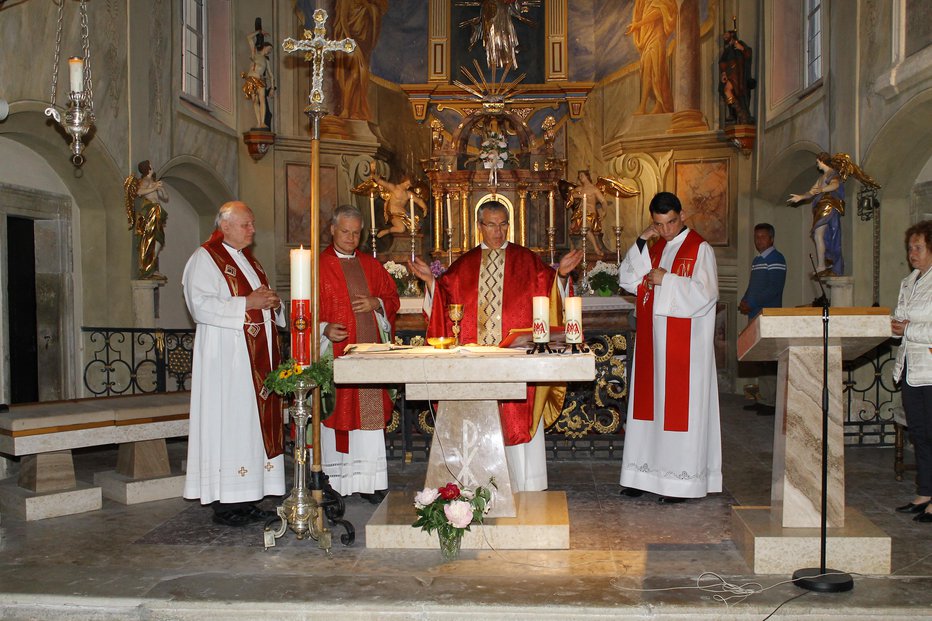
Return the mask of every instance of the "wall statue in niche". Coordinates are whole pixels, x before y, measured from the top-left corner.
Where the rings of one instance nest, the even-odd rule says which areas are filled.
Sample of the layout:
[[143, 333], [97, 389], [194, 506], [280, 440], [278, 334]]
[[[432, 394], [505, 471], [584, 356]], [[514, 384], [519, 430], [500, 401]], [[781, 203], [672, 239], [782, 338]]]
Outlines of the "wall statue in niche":
[[749, 124], [754, 122], [750, 112], [750, 91], [756, 88], [756, 81], [751, 77], [752, 57], [752, 49], [743, 41], [738, 38], [737, 31], [733, 29], [725, 32], [723, 36], [723, 50], [719, 60], [719, 92], [727, 107], [725, 123]]
[[[636, 114], [649, 114], [670, 113], [674, 112], [667, 58], [667, 43], [676, 26], [677, 4], [675, 0], [635, 0], [632, 20], [624, 33], [631, 36], [640, 56], [641, 95]], [[647, 109], [652, 98], [654, 103], [650, 113]]]
[[333, 39], [353, 38], [356, 43], [356, 51], [351, 54], [334, 55], [334, 87], [336, 91], [336, 115], [343, 118], [366, 120], [371, 119], [367, 96], [370, 76], [370, 60], [372, 52], [378, 41], [383, 16], [388, 8], [388, 0], [341, 0], [335, 3], [335, 12], [333, 31]]
[[696, 231], [712, 246], [725, 246], [729, 244], [728, 226], [729, 220], [728, 159], [698, 161], [677, 161], [674, 166], [675, 192], [682, 202], [683, 208], [682, 216], [685, 224]]
[[498, 68], [517, 69], [518, 65], [517, 57], [520, 47], [515, 25], [515, 20], [532, 26], [536, 23], [526, 16], [530, 9], [540, 7], [540, 0], [462, 0], [455, 5], [462, 7], [479, 7], [479, 15], [459, 23], [460, 27], [468, 26], [472, 28], [469, 43], [469, 50], [473, 49], [477, 43], [481, 42], [486, 52], [486, 61], [489, 69]]
[[165, 280], [165, 276], [158, 272], [158, 257], [165, 243], [164, 229], [167, 219], [167, 214], [160, 203], [167, 202], [169, 197], [161, 181], [156, 180], [154, 169], [148, 159], [138, 163], [139, 178], [131, 175], [124, 179], [125, 207], [130, 229], [133, 233], [138, 272], [137, 278]]

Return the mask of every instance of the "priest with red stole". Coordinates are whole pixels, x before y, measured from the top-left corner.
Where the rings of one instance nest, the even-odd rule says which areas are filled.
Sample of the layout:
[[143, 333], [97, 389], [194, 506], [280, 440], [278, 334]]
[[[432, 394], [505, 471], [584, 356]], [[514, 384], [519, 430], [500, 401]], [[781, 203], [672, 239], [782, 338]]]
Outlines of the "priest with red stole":
[[[567, 276], [581, 261], [581, 251], [572, 251], [562, 258], [557, 271], [546, 265], [530, 250], [508, 241], [509, 213], [506, 206], [498, 201], [487, 201], [478, 208], [477, 225], [482, 238], [481, 245], [464, 254], [439, 278], [435, 279], [427, 265], [417, 257], [411, 262], [412, 272], [426, 284], [425, 314], [428, 318], [428, 336], [452, 335], [452, 324], [445, 307], [452, 303], [464, 305], [464, 317], [460, 324], [459, 342], [498, 346], [512, 328], [525, 329], [532, 326], [532, 296], [547, 296], [558, 299], [568, 293]], [[535, 387], [528, 386], [526, 399], [499, 402], [506, 455], [513, 488], [517, 491], [539, 491], [547, 488], [547, 479], [542, 408], [535, 408]]]
[[[366, 254], [357, 252], [363, 223], [361, 213], [353, 206], [341, 206], [335, 210], [331, 220], [332, 243], [320, 255], [319, 285], [322, 356], [332, 345], [334, 357], [341, 357], [349, 344], [387, 342], [393, 338], [395, 319], [400, 303], [395, 282], [378, 260]], [[322, 422], [321, 433], [322, 467], [334, 490], [344, 496], [358, 493], [365, 499], [377, 505], [384, 497], [388, 486], [384, 428], [391, 417], [394, 403], [385, 389], [366, 386], [354, 387], [339, 386], [336, 390], [335, 411]]]
[[636, 312], [637, 319], [633, 370], [630, 386], [621, 478], [622, 495], [636, 497], [647, 491], [658, 494], [661, 503], [675, 503], [722, 490], [719, 406], [714, 346], [715, 319], [718, 294], [716, 259], [712, 248], [700, 235], [683, 224], [680, 200], [672, 193], [660, 192], [651, 201], [649, 209], [652, 222], [640, 235], [619, 268], [620, 286], [637, 295]]

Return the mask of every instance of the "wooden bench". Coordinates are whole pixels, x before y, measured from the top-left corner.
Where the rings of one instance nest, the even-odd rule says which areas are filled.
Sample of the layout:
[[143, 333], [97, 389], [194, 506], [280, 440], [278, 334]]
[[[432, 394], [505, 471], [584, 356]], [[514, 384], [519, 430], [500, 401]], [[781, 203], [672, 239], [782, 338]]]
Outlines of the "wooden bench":
[[[15, 483], [10, 479], [0, 484], [0, 512], [12, 514], [27, 520], [41, 519], [100, 509], [102, 495], [127, 504], [182, 495], [183, 475], [173, 475], [169, 463], [165, 438], [188, 436], [189, 392], [176, 392], [133, 396], [105, 397], [15, 405], [0, 415], [0, 453], [15, 457], [22, 457], [18, 479]], [[119, 444], [116, 471], [95, 473], [93, 486], [77, 481], [74, 472], [72, 449]]]

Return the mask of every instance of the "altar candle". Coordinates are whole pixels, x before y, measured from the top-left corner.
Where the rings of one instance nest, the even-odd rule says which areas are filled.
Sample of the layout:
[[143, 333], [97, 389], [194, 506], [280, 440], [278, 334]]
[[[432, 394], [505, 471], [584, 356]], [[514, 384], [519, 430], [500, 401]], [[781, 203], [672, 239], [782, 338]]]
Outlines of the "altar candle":
[[616, 194], [614, 198], [615, 216], [615, 226], [620, 228], [620, 221], [619, 202], [619, 198]]
[[72, 92], [83, 92], [84, 88], [83, 84], [84, 80], [84, 60], [80, 57], [69, 57], [70, 86]]
[[581, 227], [588, 227], [587, 218], [587, 194], [583, 194], [582, 207], [582, 214]]
[[546, 296], [534, 296], [532, 299], [532, 321], [533, 343], [548, 343], [550, 339], [549, 312], [549, 298]]
[[580, 344], [583, 342], [582, 333], [582, 324], [581, 320], [582, 314], [582, 297], [567, 297], [565, 300], [565, 332], [566, 342], [570, 344]]
[[414, 234], [415, 230], [415, 206], [413, 193], [410, 197], [409, 206], [410, 204], [410, 215], [411, 229], [411, 233]]
[[449, 192], [446, 197], [446, 211], [447, 227], [452, 229], [453, 223], [451, 215], [451, 198]]
[[374, 194], [370, 193], [370, 214], [371, 228], [376, 228], [375, 213], [375, 209]]
[[551, 190], [549, 193], [549, 227], [552, 228], [554, 227], [554, 192]]
[[290, 252], [291, 276], [291, 298], [296, 299], [309, 300], [311, 296], [311, 249], [304, 249], [302, 245], [299, 249], [292, 249]]

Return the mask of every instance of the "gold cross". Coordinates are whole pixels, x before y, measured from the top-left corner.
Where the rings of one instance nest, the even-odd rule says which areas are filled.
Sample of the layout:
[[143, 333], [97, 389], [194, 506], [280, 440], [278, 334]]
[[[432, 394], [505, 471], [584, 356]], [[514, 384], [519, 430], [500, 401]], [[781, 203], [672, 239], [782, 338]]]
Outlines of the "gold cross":
[[265, 466], [263, 467], [268, 471], [270, 471], [274, 469], [274, 465], [270, 462], [266, 462]]
[[245, 477], [248, 472], [248, 471], [245, 467], [241, 466], [241, 468], [237, 471], [238, 473], [241, 477]]
[[339, 41], [325, 39], [325, 25], [328, 15], [324, 9], [316, 9], [313, 15], [315, 25], [313, 31], [305, 29], [303, 39], [288, 38], [284, 40], [282, 46], [285, 52], [306, 51], [305, 60], [312, 63], [312, 87], [309, 98], [310, 104], [306, 112], [314, 111], [318, 112], [323, 110], [324, 95], [322, 88], [322, 80], [323, 64], [327, 53], [337, 51], [352, 53], [356, 47], [355, 41], [349, 37]]

